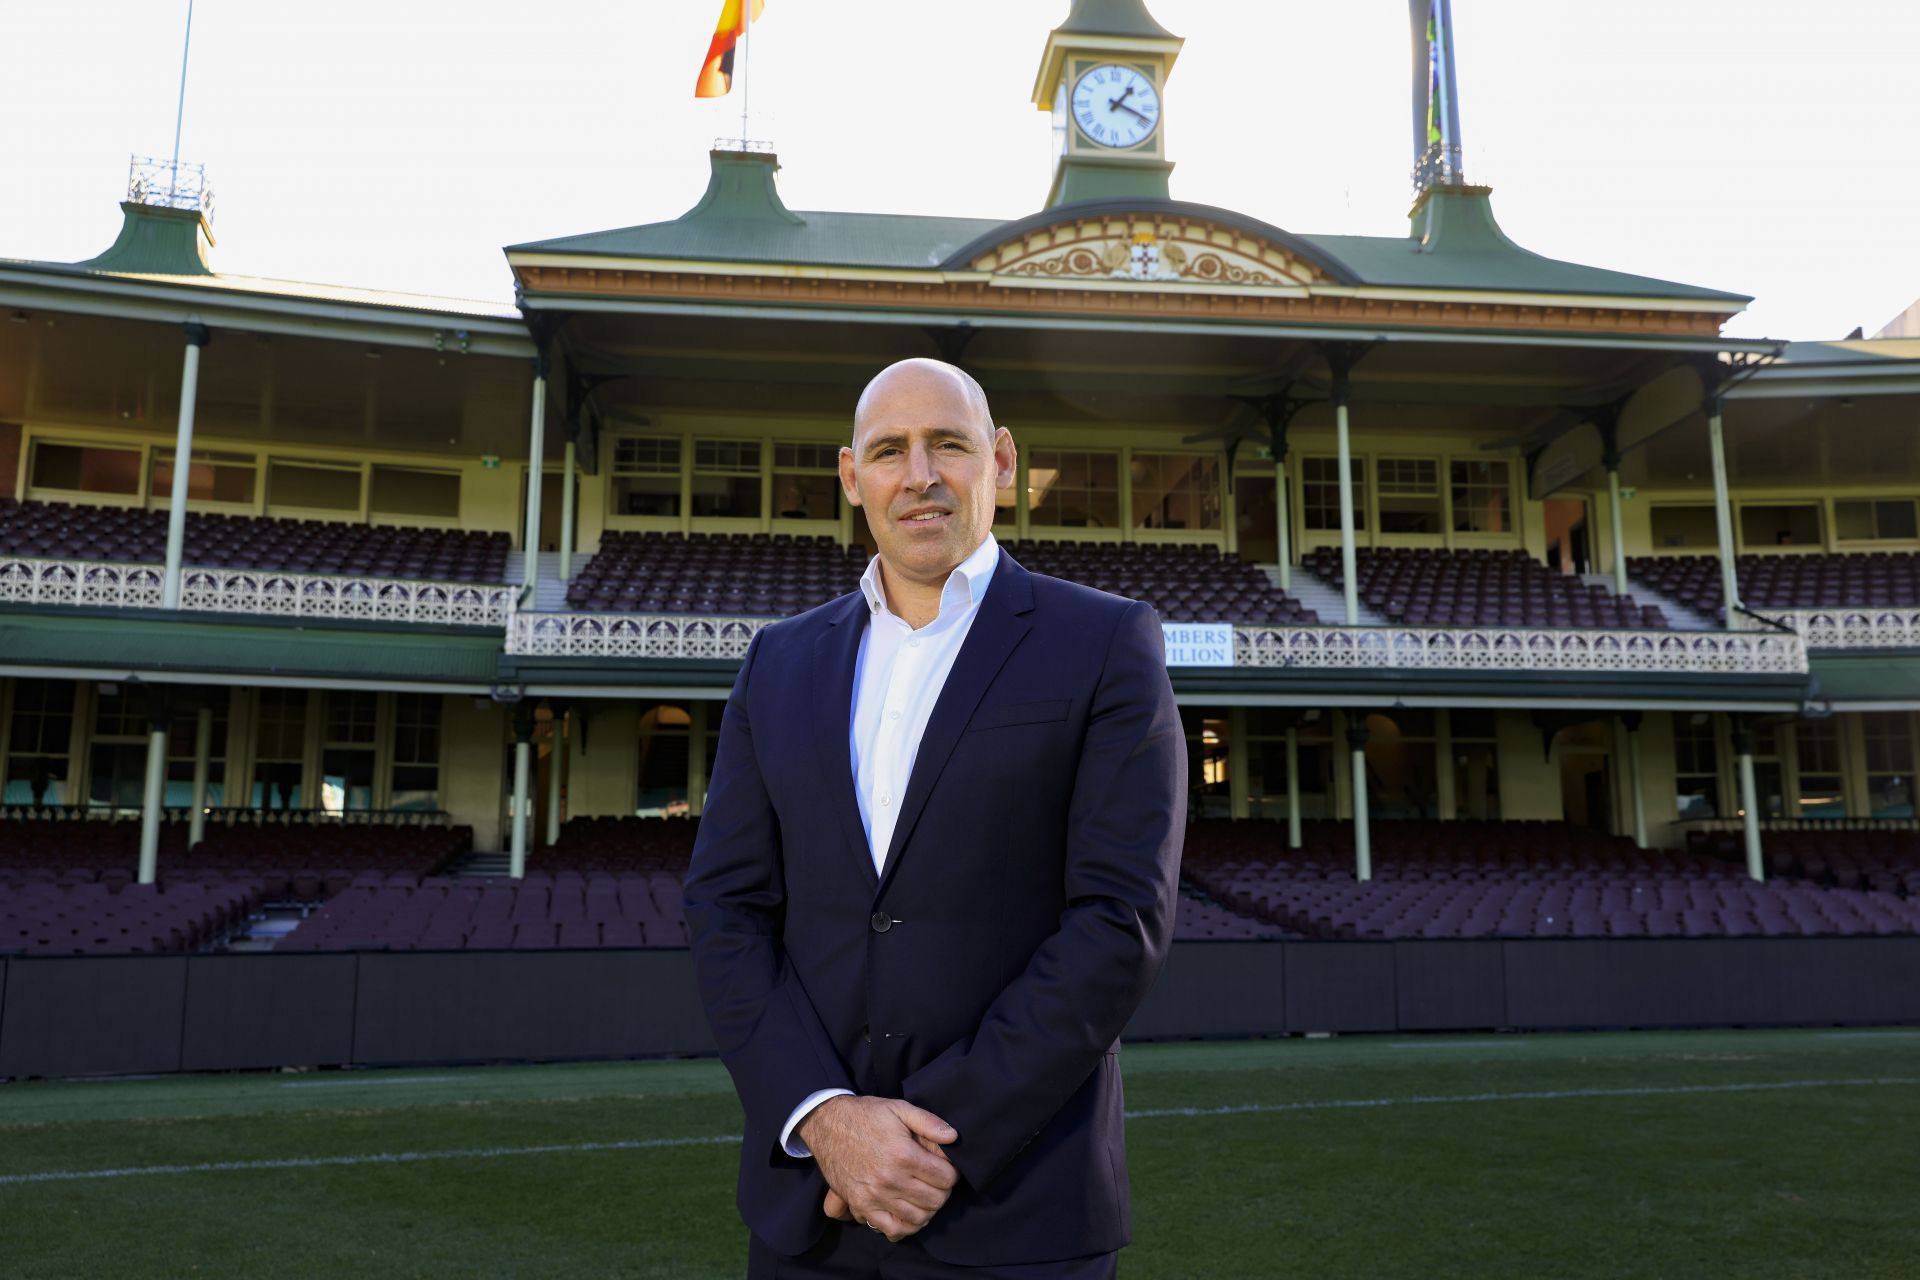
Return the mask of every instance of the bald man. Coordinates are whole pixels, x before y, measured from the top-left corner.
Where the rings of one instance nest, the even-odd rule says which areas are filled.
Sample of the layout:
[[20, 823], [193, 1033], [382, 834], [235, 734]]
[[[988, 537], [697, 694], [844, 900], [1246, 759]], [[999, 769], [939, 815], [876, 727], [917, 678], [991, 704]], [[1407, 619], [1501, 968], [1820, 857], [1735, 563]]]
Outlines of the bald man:
[[860, 396], [839, 470], [847, 501], [864, 511], [878, 548], [856, 592], [763, 630], [750, 646], [729, 701], [684, 898], [702, 1001], [746, 1114], [737, 1203], [749, 1229], [750, 1277], [1111, 1277], [1130, 1230], [1118, 1037], [1163, 963], [1171, 930], [1188, 766], [1156, 616], [1148, 606], [1026, 571], [991, 536], [995, 493], [1016, 483], [1016, 448], [974, 378], [943, 362], [910, 359], [881, 371]]

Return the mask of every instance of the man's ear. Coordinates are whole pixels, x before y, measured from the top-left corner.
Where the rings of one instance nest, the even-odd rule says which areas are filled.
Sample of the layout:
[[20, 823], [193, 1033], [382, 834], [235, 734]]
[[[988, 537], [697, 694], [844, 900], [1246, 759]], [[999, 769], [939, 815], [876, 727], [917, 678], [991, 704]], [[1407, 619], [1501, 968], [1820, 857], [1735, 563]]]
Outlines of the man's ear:
[[1017, 452], [1011, 433], [1004, 426], [995, 429], [993, 440], [993, 450], [996, 466], [996, 488], [1005, 489], [1013, 486], [1017, 478]]
[[838, 456], [838, 471], [844, 494], [851, 506], [860, 507], [862, 503], [856, 484], [854, 455], [851, 447], [841, 446]]

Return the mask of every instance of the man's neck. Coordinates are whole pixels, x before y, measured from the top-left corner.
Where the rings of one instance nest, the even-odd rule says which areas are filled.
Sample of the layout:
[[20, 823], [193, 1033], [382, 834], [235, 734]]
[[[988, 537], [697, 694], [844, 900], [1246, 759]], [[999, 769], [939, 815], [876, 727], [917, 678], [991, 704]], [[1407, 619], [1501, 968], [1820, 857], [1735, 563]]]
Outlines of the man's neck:
[[910, 628], [917, 630], [931, 623], [939, 616], [944, 586], [954, 569], [949, 570], [935, 582], [925, 583], [910, 581], [880, 558], [881, 581], [888, 610], [907, 623]]

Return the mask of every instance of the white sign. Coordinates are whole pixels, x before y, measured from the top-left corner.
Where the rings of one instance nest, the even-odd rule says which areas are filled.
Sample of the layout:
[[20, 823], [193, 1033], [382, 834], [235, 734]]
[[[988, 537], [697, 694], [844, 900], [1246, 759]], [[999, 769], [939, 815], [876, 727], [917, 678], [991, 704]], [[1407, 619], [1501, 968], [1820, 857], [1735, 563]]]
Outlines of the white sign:
[[1170, 623], [1162, 622], [1167, 665], [1183, 667], [1231, 667], [1235, 665], [1233, 625], [1229, 623]]

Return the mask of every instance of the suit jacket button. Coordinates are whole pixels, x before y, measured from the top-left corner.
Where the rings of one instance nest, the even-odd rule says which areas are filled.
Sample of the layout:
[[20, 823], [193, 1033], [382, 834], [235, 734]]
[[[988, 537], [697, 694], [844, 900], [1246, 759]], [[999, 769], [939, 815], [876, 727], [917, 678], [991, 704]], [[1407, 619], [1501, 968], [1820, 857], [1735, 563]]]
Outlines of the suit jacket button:
[[874, 932], [881, 933], [887, 932], [892, 926], [894, 922], [891, 916], [886, 911], [876, 911], [870, 919], [870, 926]]
[[862, 1041], [871, 1044], [870, 1030], [869, 1026], [863, 1024], [862, 1031]]

